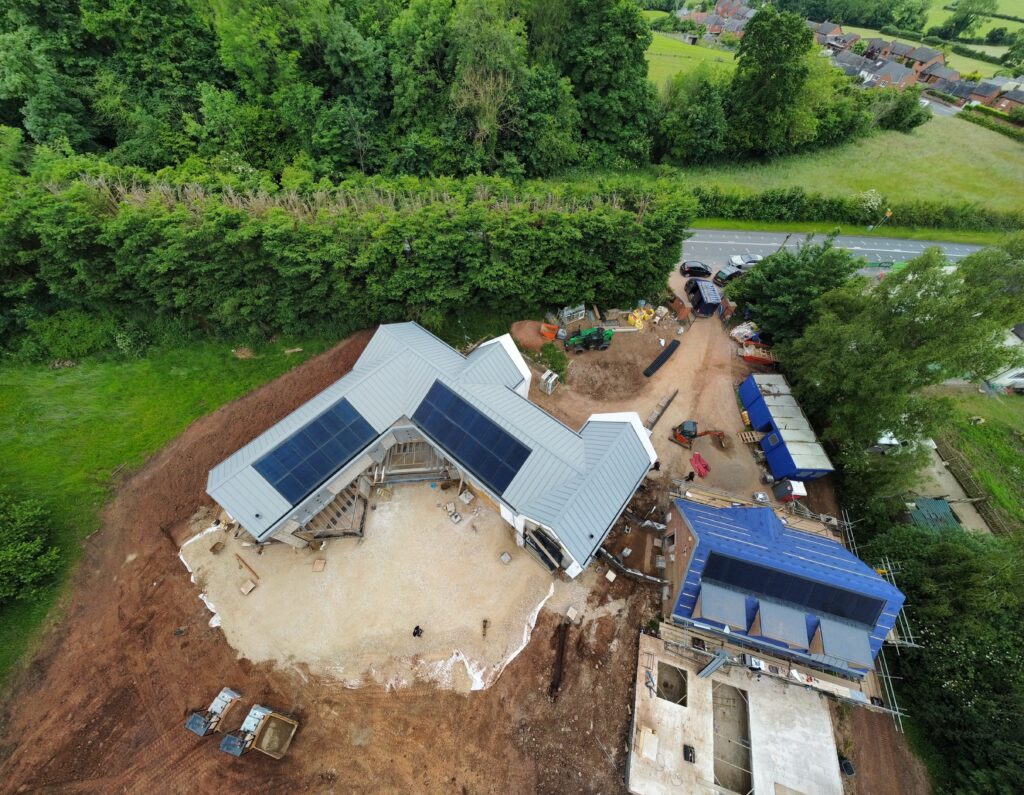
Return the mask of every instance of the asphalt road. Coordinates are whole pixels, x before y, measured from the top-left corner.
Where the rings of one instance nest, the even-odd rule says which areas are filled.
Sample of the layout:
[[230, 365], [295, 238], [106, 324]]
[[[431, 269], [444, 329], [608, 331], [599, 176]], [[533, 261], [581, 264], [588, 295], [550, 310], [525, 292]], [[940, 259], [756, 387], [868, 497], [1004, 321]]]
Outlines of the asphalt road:
[[[692, 229], [693, 235], [683, 243], [683, 260], [700, 260], [715, 270], [725, 264], [731, 255], [749, 253], [765, 256], [776, 251], [784, 243], [789, 248], [794, 248], [802, 243], [807, 236], [803, 233], [752, 232], [745, 231]], [[978, 250], [982, 246], [878, 237], [838, 236], [835, 241], [836, 245], [846, 248], [873, 264], [861, 270], [866, 274], [876, 274], [895, 262], [902, 262], [913, 258], [932, 246], [941, 248], [949, 259], [954, 262]], [[826, 236], [818, 234], [814, 239], [820, 241]]]

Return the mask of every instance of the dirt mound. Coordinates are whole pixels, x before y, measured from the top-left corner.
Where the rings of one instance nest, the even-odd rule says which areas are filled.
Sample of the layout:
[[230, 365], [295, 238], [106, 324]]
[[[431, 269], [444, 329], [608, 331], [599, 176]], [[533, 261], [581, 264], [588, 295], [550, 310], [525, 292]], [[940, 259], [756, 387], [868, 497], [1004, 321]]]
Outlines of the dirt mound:
[[570, 366], [568, 382], [578, 392], [598, 400], [625, 398], [634, 394], [645, 386], [641, 368], [636, 362], [601, 359], [601, 352], [591, 352], [591, 361], [587, 362], [585, 367]]
[[[492, 688], [468, 697], [419, 685], [394, 693], [375, 687], [352, 691], [294, 670], [287, 672], [238, 660], [220, 630], [208, 627], [209, 617], [177, 556], [179, 543], [200, 520], [196, 508], [212, 504], [204, 492], [208, 469], [349, 370], [370, 337], [365, 331], [251, 394], [197, 421], [124, 484], [104, 513], [102, 529], [88, 540], [59, 622], [44, 639], [36, 658], [12, 681], [0, 718], [0, 781], [4, 792], [221, 791], [524, 792], [621, 792], [638, 627], [656, 611], [650, 591], [623, 579], [600, 585], [599, 602], [626, 599], [627, 612], [611, 626], [603, 621], [594, 641], [581, 644], [570, 634], [562, 683], [555, 704], [546, 698], [554, 659], [553, 634], [558, 617], [546, 611], [539, 616], [534, 639]], [[183, 730], [186, 713], [205, 706], [223, 685], [237, 689], [250, 702], [259, 702], [295, 716], [301, 725], [287, 757], [277, 762], [257, 752], [235, 760], [217, 750], [217, 737], [200, 739]], [[569, 633], [591, 632], [586, 623]]]
[[511, 328], [511, 335], [524, 349], [536, 351], [540, 349], [544, 344], [552, 341], [541, 336], [540, 331], [540, 321], [526, 320], [515, 322]]

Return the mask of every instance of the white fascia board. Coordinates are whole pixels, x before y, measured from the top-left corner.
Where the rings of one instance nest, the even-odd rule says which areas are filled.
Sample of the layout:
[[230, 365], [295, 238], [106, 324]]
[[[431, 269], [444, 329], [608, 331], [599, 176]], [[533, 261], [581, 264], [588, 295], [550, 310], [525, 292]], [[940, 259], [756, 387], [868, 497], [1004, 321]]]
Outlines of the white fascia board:
[[651, 431], [645, 428], [637, 412], [619, 412], [617, 413], [607, 413], [591, 415], [587, 422], [610, 422], [629, 423], [633, 429], [648, 455], [651, 465], [657, 461], [657, 454], [650, 440]]
[[484, 347], [495, 343], [500, 344], [522, 376], [523, 380], [514, 390], [522, 397], [528, 398], [529, 388], [531, 383], [532, 373], [510, 334], [505, 334], [483, 343], [478, 347]]

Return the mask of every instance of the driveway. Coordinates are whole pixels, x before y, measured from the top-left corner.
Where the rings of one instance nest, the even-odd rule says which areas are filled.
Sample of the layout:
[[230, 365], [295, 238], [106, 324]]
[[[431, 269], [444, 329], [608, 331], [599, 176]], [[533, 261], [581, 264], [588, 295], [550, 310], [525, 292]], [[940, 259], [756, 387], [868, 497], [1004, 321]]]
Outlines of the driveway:
[[[782, 247], [795, 248], [807, 238], [805, 233], [754, 232], [727, 230], [711, 230], [695, 228], [692, 236], [683, 243], [683, 258], [700, 260], [715, 269], [725, 264], [731, 255], [747, 253], [767, 256]], [[885, 270], [886, 266], [914, 258], [929, 247], [939, 247], [953, 263], [983, 247], [974, 245], [893, 238], [848, 235], [836, 237], [835, 245], [848, 249], [872, 264], [860, 270], [863, 275], [873, 275]], [[813, 239], [820, 242], [825, 234], [816, 234]]]

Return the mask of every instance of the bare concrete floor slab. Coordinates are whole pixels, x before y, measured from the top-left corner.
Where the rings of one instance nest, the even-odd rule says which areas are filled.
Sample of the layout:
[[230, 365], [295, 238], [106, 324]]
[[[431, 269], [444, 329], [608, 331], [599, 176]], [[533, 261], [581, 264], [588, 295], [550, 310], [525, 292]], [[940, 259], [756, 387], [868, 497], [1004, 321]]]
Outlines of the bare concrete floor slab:
[[[729, 665], [702, 679], [696, 675], [709, 659], [666, 651], [664, 641], [644, 634], [640, 638], [635, 697], [635, 717], [629, 763], [628, 791], [642, 795], [657, 795], [729, 791], [730, 782], [751, 780], [754, 793], [784, 792], [811, 795], [839, 795], [843, 792], [828, 704], [825, 697], [769, 676], [758, 677], [747, 669]], [[663, 662], [686, 673], [686, 706], [658, 697], [647, 688], [649, 670], [655, 678]], [[729, 776], [727, 781], [716, 776], [716, 770], [741, 762], [744, 755], [728, 744], [749, 744], [750, 776]], [[684, 759], [684, 745], [694, 748], [694, 762]]]
[[[440, 505], [455, 499], [454, 489], [444, 492], [425, 483], [393, 486], [391, 499], [371, 501], [377, 506], [368, 513], [364, 538], [329, 539], [325, 551], [297, 550], [282, 544], [268, 545], [260, 555], [255, 547], [242, 545], [248, 537], [217, 529], [193, 538], [182, 547], [181, 555], [231, 644], [241, 657], [299, 667], [358, 686], [368, 679], [396, 687], [421, 678], [458, 691], [487, 687], [527, 642], [539, 610], [555, 590], [555, 579], [526, 551], [517, 547], [510, 527], [478, 499], [462, 511], [463, 521], [454, 525]], [[586, 602], [586, 588], [580, 582], [562, 585], [558, 606]], [[258, 580], [236, 559], [237, 554], [258, 574]], [[326, 561], [322, 572], [312, 570], [317, 559]], [[415, 639], [411, 632], [419, 624], [424, 636]], [[210, 547], [222, 540], [225, 547], [215, 554]], [[257, 584], [247, 595], [241, 591], [251, 581]], [[507, 565], [499, 560], [506, 551], [512, 559]]]

